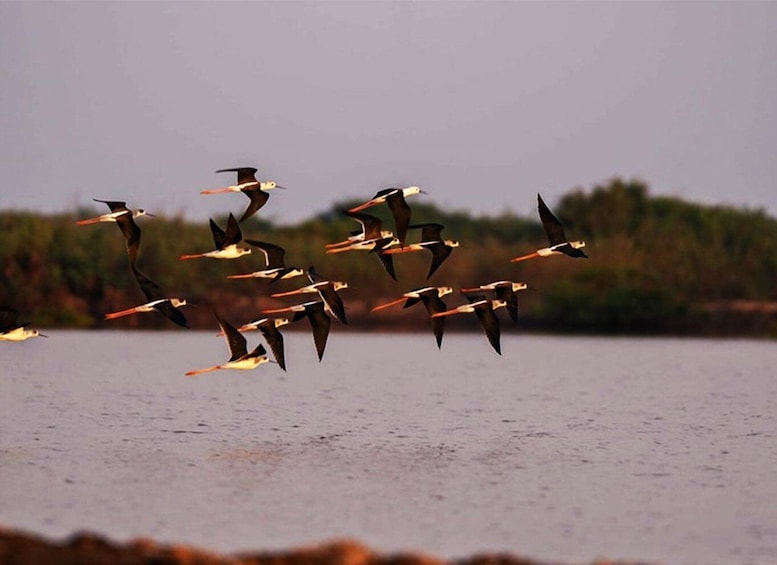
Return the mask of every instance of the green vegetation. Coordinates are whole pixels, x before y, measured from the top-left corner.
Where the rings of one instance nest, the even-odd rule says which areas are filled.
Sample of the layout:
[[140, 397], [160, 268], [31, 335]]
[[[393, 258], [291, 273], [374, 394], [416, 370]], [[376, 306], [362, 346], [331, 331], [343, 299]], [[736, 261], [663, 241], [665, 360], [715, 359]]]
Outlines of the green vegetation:
[[[474, 217], [462, 211], [445, 211], [427, 203], [412, 201], [413, 222], [436, 221], [446, 226], [442, 236], [462, 242], [429, 282], [425, 281], [430, 258], [426, 252], [394, 256], [399, 283], [389, 279], [376, 258], [364, 252], [325, 255], [325, 244], [342, 240], [359, 225], [339, 212], [356, 202], [340, 202], [324, 213], [293, 226], [279, 226], [256, 216], [242, 225], [244, 237], [272, 242], [285, 248], [287, 265], [314, 266], [326, 276], [350, 283], [343, 295], [353, 327], [397, 328], [424, 327], [425, 315], [421, 307], [370, 314], [369, 309], [408, 290], [429, 284], [465, 287], [502, 279], [525, 281], [531, 288], [520, 295], [521, 330], [634, 334], [777, 335], [777, 286], [777, 221], [759, 210], [699, 206], [675, 198], [651, 197], [644, 182], [615, 180], [606, 185], [570, 192], [558, 203], [548, 202], [572, 239], [585, 239], [588, 261], [557, 256], [510, 264], [509, 259], [548, 245], [538, 219], [505, 214], [497, 217]], [[127, 328], [132, 327], [173, 328], [162, 316], [141, 315], [109, 322], [102, 321], [105, 313], [130, 307], [145, 301], [130, 272], [121, 232], [109, 224], [76, 227], [75, 220], [103, 213], [88, 207], [71, 214], [44, 216], [23, 212], [0, 212], [0, 303], [12, 306], [39, 326]], [[138, 267], [171, 295], [186, 297], [201, 307], [186, 310], [193, 327], [213, 328], [212, 306], [239, 323], [260, 317], [259, 309], [292, 303], [269, 298], [269, 294], [307, 284], [304, 278], [269, 285], [265, 280], [227, 280], [225, 275], [260, 270], [265, 264], [260, 252], [232, 261], [201, 260], [179, 261], [178, 255], [212, 249], [209, 226], [176, 218], [139, 218], [142, 238]], [[392, 227], [385, 205], [370, 209]], [[454, 295], [445, 299], [450, 306], [464, 302], [464, 298]], [[466, 321], [452, 321], [452, 328], [468, 326]], [[535, 200], [533, 192], [520, 197]]]

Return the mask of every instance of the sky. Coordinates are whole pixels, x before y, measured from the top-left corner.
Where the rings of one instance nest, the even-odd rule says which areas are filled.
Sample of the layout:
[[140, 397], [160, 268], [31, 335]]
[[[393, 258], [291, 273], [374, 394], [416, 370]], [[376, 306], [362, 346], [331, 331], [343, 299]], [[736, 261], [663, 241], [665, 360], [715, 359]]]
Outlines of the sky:
[[74, 2], [0, 2], [0, 209], [32, 209], [48, 213], [92, 205], [91, 198], [127, 200], [129, 207], [196, 220], [243, 210], [248, 200], [241, 194], [202, 196], [199, 191], [234, 183], [234, 175], [214, 173], [223, 167], [256, 166], [261, 180], [274, 180], [288, 189], [274, 192], [260, 215], [279, 223], [295, 223], [346, 199], [367, 199], [384, 187], [418, 185], [429, 194], [417, 196], [446, 209], [468, 211], [475, 215], [536, 214], [536, 192], [551, 205], [573, 188], [588, 190], [615, 177], [645, 180], [653, 195], [667, 195], [705, 204], [760, 208], [777, 215], [777, 2]]

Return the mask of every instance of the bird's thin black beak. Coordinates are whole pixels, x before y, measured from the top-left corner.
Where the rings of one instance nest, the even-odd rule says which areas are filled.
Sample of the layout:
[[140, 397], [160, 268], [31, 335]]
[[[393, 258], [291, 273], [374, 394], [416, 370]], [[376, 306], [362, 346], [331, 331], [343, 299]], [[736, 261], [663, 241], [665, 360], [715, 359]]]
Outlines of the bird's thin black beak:
[[285, 190], [286, 188], [285, 186], [277, 185], [276, 183], [276, 188], [283, 189]]
[[38, 336], [41, 337], [48, 338], [49, 336], [45, 334], [39, 333], [38, 332]]
[[149, 213], [145, 213], [146, 216], [155, 217], [156, 217], [156, 214]]

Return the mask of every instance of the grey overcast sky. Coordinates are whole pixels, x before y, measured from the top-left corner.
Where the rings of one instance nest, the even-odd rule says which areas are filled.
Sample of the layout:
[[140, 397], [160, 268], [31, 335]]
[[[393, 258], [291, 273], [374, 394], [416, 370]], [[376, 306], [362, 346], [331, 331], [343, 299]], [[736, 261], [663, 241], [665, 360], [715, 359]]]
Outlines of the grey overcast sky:
[[22, 208], [53, 212], [90, 204], [92, 197], [126, 199], [131, 207], [203, 220], [213, 214], [242, 211], [248, 200], [240, 194], [201, 196], [198, 191], [233, 183], [233, 175], [214, 174], [220, 168], [251, 165], [289, 189], [275, 192], [260, 214], [282, 223], [298, 221], [345, 198], [366, 199], [383, 187], [416, 184], [430, 192], [425, 198], [441, 206], [480, 214], [535, 213], [537, 191], [551, 204], [573, 187], [588, 189], [615, 176], [646, 180], [653, 194], [673, 195], [697, 202], [762, 208], [777, 216], [777, 2], [8, 2], [0, 0], [0, 208]]

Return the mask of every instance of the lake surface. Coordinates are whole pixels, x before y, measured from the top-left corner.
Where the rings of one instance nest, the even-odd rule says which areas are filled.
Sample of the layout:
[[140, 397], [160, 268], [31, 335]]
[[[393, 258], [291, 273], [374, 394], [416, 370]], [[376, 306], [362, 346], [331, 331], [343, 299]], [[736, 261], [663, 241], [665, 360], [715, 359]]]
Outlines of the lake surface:
[[[479, 551], [506, 551], [538, 559], [583, 562], [602, 557], [680, 564], [765, 564], [777, 561], [777, 343], [767, 341], [503, 336], [500, 358], [479, 334], [448, 334], [439, 352], [431, 335], [344, 334], [335, 326], [323, 361], [318, 363], [309, 333], [285, 332], [288, 373], [268, 363], [253, 371], [222, 371], [186, 378], [184, 372], [227, 360], [226, 344], [212, 332], [101, 332], [49, 331], [51, 338], [0, 344], [0, 524], [59, 538], [86, 528], [122, 541], [141, 536], [226, 551], [277, 549], [346, 537], [359, 540], [380, 551], [420, 550], [444, 557], [463, 557]], [[248, 334], [251, 347], [259, 334]]]

